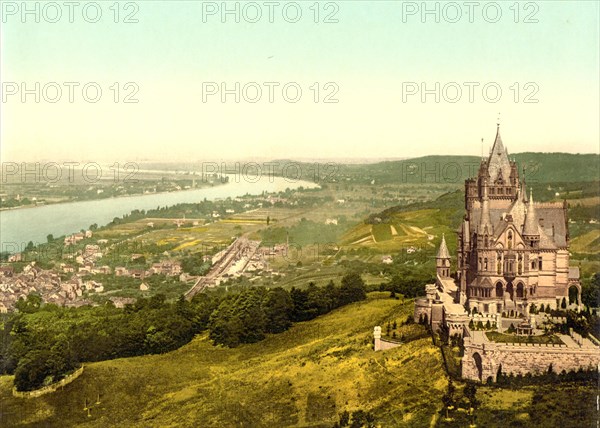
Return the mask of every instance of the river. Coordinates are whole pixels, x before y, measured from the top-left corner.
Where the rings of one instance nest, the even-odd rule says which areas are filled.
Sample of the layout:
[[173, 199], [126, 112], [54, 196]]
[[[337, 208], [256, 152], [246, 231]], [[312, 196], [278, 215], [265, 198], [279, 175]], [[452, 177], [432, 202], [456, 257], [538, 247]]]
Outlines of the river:
[[318, 187], [316, 183], [264, 175], [249, 180], [245, 177], [231, 175], [229, 183], [206, 188], [166, 193], [140, 195], [97, 200], [53, 204], [39, 207], [0, 211], [0, 251], [21, 252], [29, 241], [36, 243], [46, 242], [46, 236], [51, 233], [56, 237], [76, 232], [82, 229], [86, 229], [92, 224], [103, 225], [136, 209], [146, 210], [183, 203], [196, 203], [205, 199], [210, 200], [241, 196], [248, 194], [257, 195], [264, 191], [271, 192], [283, 191], [287, 188], [294, 189], [299, 187], [310, 188]]

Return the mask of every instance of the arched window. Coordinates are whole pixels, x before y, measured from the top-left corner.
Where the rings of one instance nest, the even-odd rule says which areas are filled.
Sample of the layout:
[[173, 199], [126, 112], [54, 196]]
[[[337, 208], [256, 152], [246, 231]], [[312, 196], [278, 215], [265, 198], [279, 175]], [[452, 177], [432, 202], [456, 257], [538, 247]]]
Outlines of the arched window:
[[503, 287], [502, 283], [498, 282], [496, 285], [496, 290], [495, 288], [496, 296], [497, 297], [503, 297]]
[[523, 298], [524, 296], [524, 287], [522, 283], [517, 284], [516, 293], [517, 298]]
[[512, 249], [513, 237], [512, 231], [509, 231], [508, 234], [508, 249]]
[[518, 260], [518, 275], [521, 275], [523, 270], [523, 256], [520, 254], [519, 253]]

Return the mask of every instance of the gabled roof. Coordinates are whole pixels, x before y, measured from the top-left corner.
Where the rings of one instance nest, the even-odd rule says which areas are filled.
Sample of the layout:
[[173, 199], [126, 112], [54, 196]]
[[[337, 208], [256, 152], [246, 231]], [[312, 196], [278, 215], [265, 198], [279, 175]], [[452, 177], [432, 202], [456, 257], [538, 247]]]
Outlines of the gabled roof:
[[[562, 203], [534, 203], [535, 223], [535, 235], [540, 234], [540, 248], [547, 249], [563, 248], [567, 246], [567, 228], [564, 209]], [[498, 237], [505, 229], [506, 221], [502, 219], [504, 214], [511, 214], [513, 218], [513, 223], [521, 235], [525, 224], [525, 204], [517, 200], [512, 203], [509, 207], [490, 207], [489, 211], [494, 232], [493, 236]], [[477, 233], [477, 227], [473, 225], [479, 224], [482, 212], [482, 203], [475, 200], [469, 214], [470, 218], [470, 229], [471, 233]], [[539, 225], [543, 218], [543, 227]]]

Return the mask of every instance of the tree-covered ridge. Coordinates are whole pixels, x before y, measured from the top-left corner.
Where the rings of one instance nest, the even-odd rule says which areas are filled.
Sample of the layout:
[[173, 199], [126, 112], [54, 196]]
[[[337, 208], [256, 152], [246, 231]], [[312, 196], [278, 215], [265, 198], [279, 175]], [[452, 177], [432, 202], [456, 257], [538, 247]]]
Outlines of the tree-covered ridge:
[[214, 343], [231, 347], [263, 340], [268, 333], [279, 333], [288, 329], [293, 322], [310, 320], [335, 308], [366, 298], [364, 283], [359, 275], [351, 273], [343, 277], [340, 286], [331, 283], [321, 289], [310, 283], [307, 290], [253, 287], [219, 296], [215, 293], [197, 295], [189, 302], [182, 298], [169, 303], [162, 294], [148, 298], [141, 298], [121, 310], [110, 304], [95, 307], [63, 308], [53, 305], [44, 305], [35, 293], [18, 303], [18, 313], [4, 315], [1, 323], [0, 373], [15, 373], [15, 385], [18, 390], [31, 390], [59, 380], [85, 362], [168, 352], [188, 343], [197, 333], [207, 330]]
[[[377, 185], [395, 183], [454, 183], [460, 187], [465, 179], [476, 176], [481, 160], [480, 156], [448, 155], [433, 155], [407, 159], [386, 161], [368, 164], [348, 164], [333, 162], [321, 164], [319, 169], [312, 163], [292, 162], [299, 167], [300, 177], [293, 177], [322, 183], [343, 182], [368, 184], [374, 181]], [[524, 167], [530, 182], [544, 183], [555, 182], [587, 182], [600, 180], [600, 172], [597, 166], [600, 161], [600, 154], [540, 153], [527, 152], [514, 154], [509, 152], [509, 157], [516, 160], [520, 174]], [[275, 169], [273, 174], [286, 176], [286, 169]], [[283, 166], [293, 161], [276, 161]]]

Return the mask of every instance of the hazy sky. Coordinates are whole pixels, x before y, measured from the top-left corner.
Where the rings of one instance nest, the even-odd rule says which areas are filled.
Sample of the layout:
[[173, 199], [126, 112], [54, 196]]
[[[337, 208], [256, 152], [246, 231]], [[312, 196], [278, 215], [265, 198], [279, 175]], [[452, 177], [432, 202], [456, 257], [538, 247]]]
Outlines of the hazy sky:
[[[376, 2], [356, 1], [279, 3], [228, 2], [226, 7], [239, 10], [239, 23], [234, 13], [222, 16], [222, 2], [166, 1], [120, 2], [117, 17], [114, 2], [81, 2], [70, 17], [68, 7], [57, 1], [60, 9], [29, 1], [29, 8], [39, 7], [39, 24], [34, 13], [23, 15], [22, 2], [2, 2], [1, 72], [2, 86], [1, 160], [39, 160], [90, 159], [105, 162], [151, 159], [193, 160], [258, 156], [267, 158], [408, 157], [431, 154], [481, 154], [481, 137], [487, 151], [494, 138], [497, 117], [500, 111], [503, 139], [510, 152], [537, 151], [599, 152], [599, 13], [597, 1], [542, 2], [487, 2], [479, 2], [472, 11], [463, 3], [428, 2], [427, 8], [440, 11], [422, 15], [422, 2]], [[231, 91], [223, 102], [220, 91], [222, 82]], [[103, 91], [98, 103], [91, 102], [98, 87]], [[73, 102], [69, 102], [69, 87], [64, 82], [72, 82]], [[139, 103], [125, 103], [123, 99], [137, 90], [131, 98]], [[422, 101], [421, 89], [432, 90]], [[23, 102], [22, 89], [31, 90]], [[139, 22], [123, 23], [127, 16]], [[303, 92], [294, 104], [297, 88]], [[303, 15], [293, 24], [299, 9]], [[240, 100], [236, 104], [236, 81]], [[94, 24], [98, 9], [103, 13]]]

